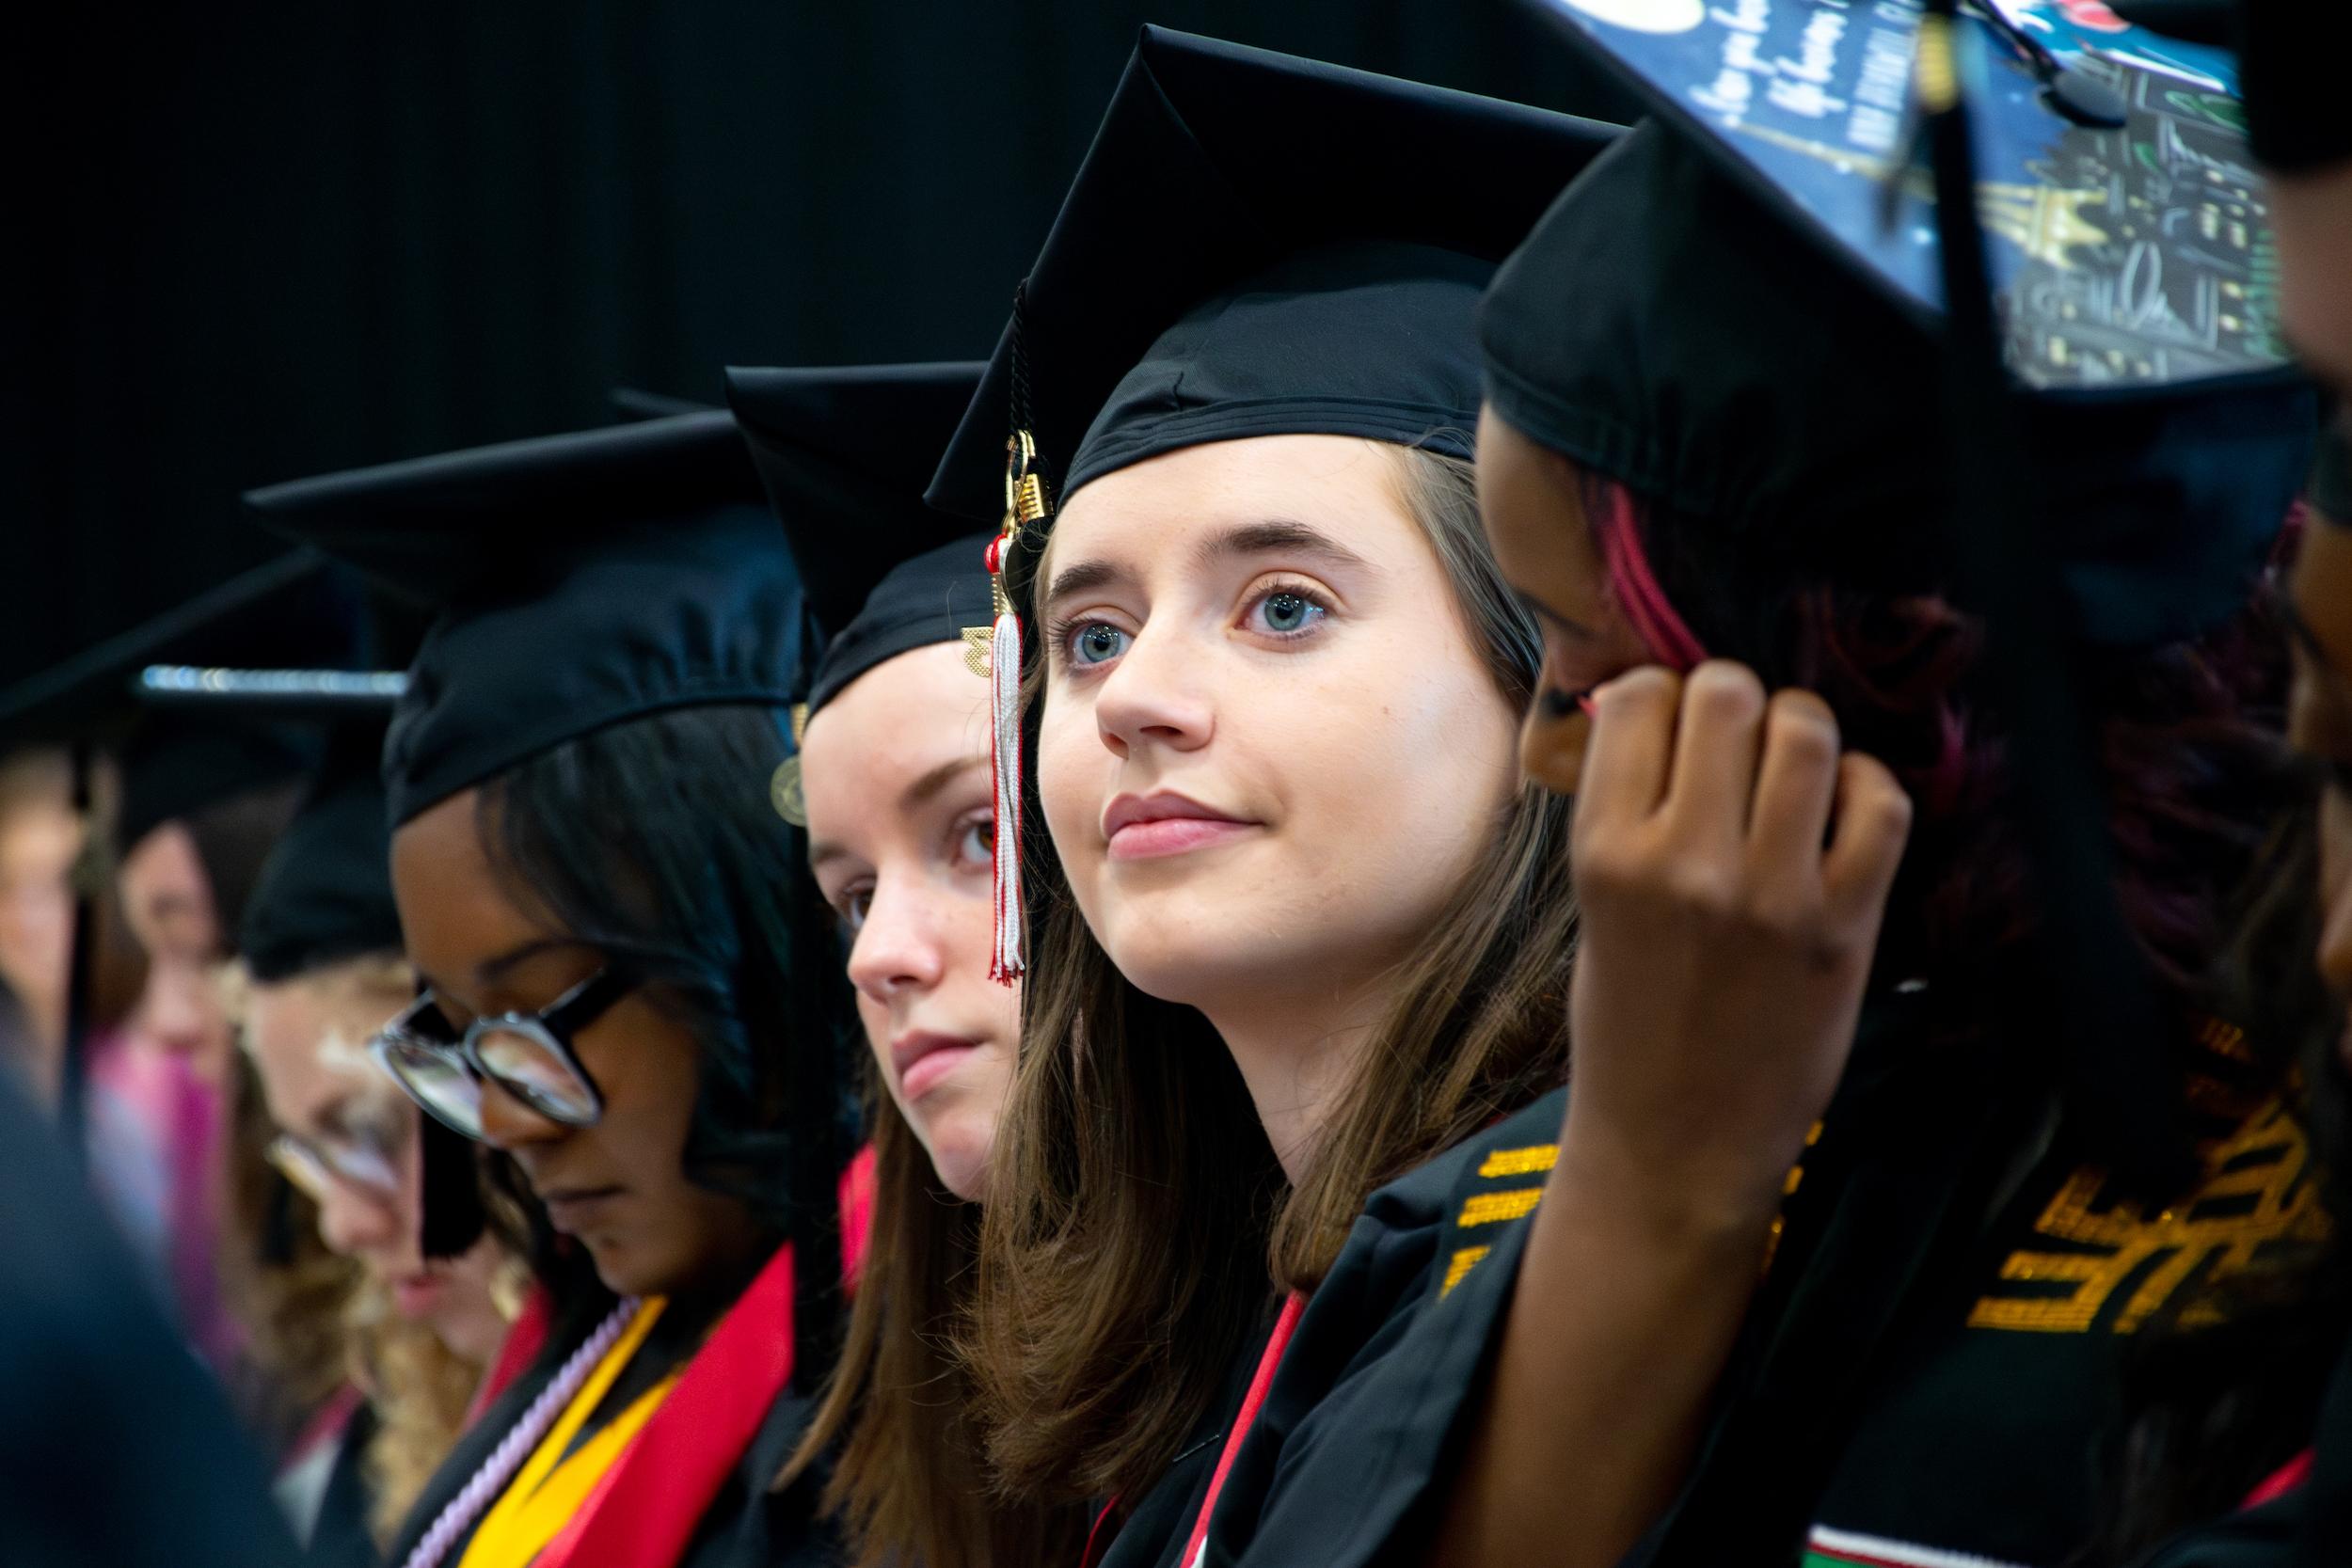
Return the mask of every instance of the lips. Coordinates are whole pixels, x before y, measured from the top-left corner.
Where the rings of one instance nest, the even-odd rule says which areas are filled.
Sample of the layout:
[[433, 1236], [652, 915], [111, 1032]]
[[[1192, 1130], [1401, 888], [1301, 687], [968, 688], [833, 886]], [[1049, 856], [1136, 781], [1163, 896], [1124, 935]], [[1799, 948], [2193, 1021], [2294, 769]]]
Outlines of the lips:
[[1104, 810], [1102, 824], [1111, 860], [1131, 861], [1175, 855], [1230, 841], [1260, 824], [1206, 805], [1176, 791], [1159, 791], [1141, 796], [1122, 794], [1113, 799]]
[[395, 1307], [403, 1317], [412, 1320], [423, 1318], [438, 1305], [445, 1290], [445, 1279], [437, 1274], [429, 1271], [390, 1282], [390, 1290]]
[[624, 1193], [618, 1185], [595, 1188], [580, 1187], [548, 1190], [539, 1195], [552, 1227], [558, 1231], [575, 1235], [594, 1225]]
[[950, 1075], [979, 1045], [973, 1039], [928, 1031], [912, 1031], [894, 1039], [889, 1049], [893, 1069], [898, 1079], [899, 1093], [908, 1103], [915, 1102]]

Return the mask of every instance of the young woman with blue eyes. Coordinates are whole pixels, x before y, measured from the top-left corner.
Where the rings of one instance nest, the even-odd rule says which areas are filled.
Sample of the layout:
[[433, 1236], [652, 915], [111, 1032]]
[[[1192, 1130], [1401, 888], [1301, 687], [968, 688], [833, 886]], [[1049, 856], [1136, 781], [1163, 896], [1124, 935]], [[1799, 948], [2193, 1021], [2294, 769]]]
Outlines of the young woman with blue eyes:
[[1015, 528], [993, 551], [1010, 608], [991, 637], [1000, 736], [1011, 725], [1008, 633], [1019, 623], [1025, 747], [995, 764], [1007, 795], [1034, 769], [1017, 821], [1023, 931], [1000, 933], [993, 965], [1025, 969], [1021, 1061], [997, 1138], [968, 1354], [997, 1471], [1015, 1497], [1093, 1503], [1092, 1560], [1112, 1566], [1191, 1561], [1241, 1434], [1296, 1416], [1263, 1394], [1295, 1335], [1302, 1348], [1335, 1307], [1370, 1335], [1417, 1303], [1422, 1259], [1374, 1280], [1327, 1277], [1374, 1189], [1561, 1082], [1567, 1069], [1563, 994], [1575, 923], [1565, 867], [1566, 806], [1521, 783], [1514, 737], [1541, 660], [1537, 628], [1506, 590], [1480, 532], [1469, 460], [1480, 384], [1470, 319], [1486, 279], [1545, 201], [1613, 132], [1563, 117], [1148, 29], [931, 494], [970, 515], [999, 516], [1011, 451]]

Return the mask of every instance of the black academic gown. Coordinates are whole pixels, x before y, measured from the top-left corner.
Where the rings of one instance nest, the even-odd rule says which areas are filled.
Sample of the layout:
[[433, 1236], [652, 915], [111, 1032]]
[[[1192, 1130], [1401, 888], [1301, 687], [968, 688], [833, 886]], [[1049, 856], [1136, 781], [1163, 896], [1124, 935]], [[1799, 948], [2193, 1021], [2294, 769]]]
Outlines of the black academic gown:
[[0, 1563], [15, 1568], [293, 1568], [295, 1551], [270, 1496], [266, 1472], [232, 1422], [216, 1389], [167, 1323], [135, 1264], [50, 1129], [8, 1082], [0, 1081]]
[[[2208, 1186], [2170, 1214], [2146, 1220], [2112, 1203], [2058, 1136], [2031, 1141], [1963, 1050], [1940, 1070], [1920, 1072], [1908, 1003], [1868, 1020], [1849, 1080], [1788, 1210], [1788, 1240], [1744, 1330], [1690, 1484], [1630, 1563], [1922, 1563], [1980, 1559], [1984, 1567], [2067, 1562], [2090, 1538], [2101, 1447], [2122, 1421], [2118, 1370], [2132, 1330], [2206, 1268], [2302, 1237], [2315, 1206], [2299, 1132], [2272, 1107], [2233, 1104]], [[1514, 1295], [1518, 1265], [1565, 1105], [1561, 1090], [1375, 1196], [1304, 1320], [1221, 1500], [1207, 1561], [1321, 1568], [1374, 1563], [1419, 1546], [1462, 1440], [1463, 1420]]]
[[[822, 1477], [806, 1475], [780, 1493], [770, 1489], [815, 1412], [813, 1402], [788, 1390], [778, 1398], [727, 1481], [709, 1506], [680, 1560], [679, 1568], [831, 1568], [844, 1560], [839, 1541], [818, 1513]], [[426, 1485], [402, 1527], [387, 1560], [396, 1568], [559, 1371], [566, 1358], [594, 1330], [593, 1323], [552, 1340], [527, 1370], [503, 1391], [464, 1434]], [[443, 1568], [457, 1568], [471, 1531], [443, 1559]]]
[[1209, 1413], [1196, 1428], [1164, 1476], [1130, 1508], [1122, 1499], [1098, 1514], [1093, 1550], [1085, 1568], [1176, 1568], [1200, 1510], [1230, 1432], [1253, 1380], [1271, 1325], [1270, 1317], [1266, 1327], [1251, 1337], [1230, 1370]]
[[2352, 1353], [2339, 1366], [2320, 1415], [2309, 1482], [2275, 1501], [2238, 1513], [2174, 1539], [2144, 1559], [2136, 1568], [2338, 1568], [2352, 1561]]

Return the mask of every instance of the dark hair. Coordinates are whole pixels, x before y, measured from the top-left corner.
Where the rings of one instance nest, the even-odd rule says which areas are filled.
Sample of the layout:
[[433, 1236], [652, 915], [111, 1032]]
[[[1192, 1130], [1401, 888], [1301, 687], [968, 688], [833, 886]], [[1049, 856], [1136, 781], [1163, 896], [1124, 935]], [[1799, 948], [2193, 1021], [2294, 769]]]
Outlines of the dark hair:
[[[1889, 594], [1836, 581], [1827, 570], [1637, 497], [1630, 501], [1656, 581], [1709, 654], [1749, 664], [1769, 686], [1804, 686], [1822, 695], [1838, 717], [1844, 744], [1885, 762], [1913, 795], [1918, 812], [1879, 948], [1882, 975], [1931, 978], [1947, 995], [1972, 1000], [1970, 1028], [2013, 1006], [2020, 971], [2013, 961], [2034, 920], [2025, 847], [2014, 823], [2007, 729], [1980, 687], [1981, 624], [1937, 595]], [[2106, 800], [2125, 916], [2183, 1022], [2183, 1044], [2194, 1037], [2194, 1013], [2211, 1006], [2214, 962], [2271, 822], [2298, 800], [2297, 771], [2280, 740], [2287, 665], [2267, 600], [2256, 598], [2244, 614], [2194, 641], [2133, 651], [2085, 651], [2083, 700]], [[1614, 482], [1581, 475], [1588, 517], [1624, 502]]]
[[[849, 1037], [830, 932], [813, 926], [795, 889], [805, 873], [803, 838], [773, 811], [769, 782], [787, 753], [781, 710], [732, 705], [672, 709], [597, 730], [528, 759], [482, 788], [476, 817], [485, 849], [520, 903], [645, 980], [649, 998], [689, 1028], [703, 1053], [683, 1167], [696, 1184], [743, 1202], [761, 1225], [795, 1245], [795, 1386], [811, 1387], [829, 1363], [839, 1306], [840, 1247], [835, 1186], [849, 1139], [838, 1062]], [[526, 1205], [533, 1262], [577, 1285], [580, 1262], [555, 1255], [535, 1205]], [[611, 1298], [591, 1292], [571, 1319]]]
[[[1569, 1061], [1565, 997], [1576, 920], [1565, 857], [1569, 803], [1525, 784], [1502, 806], [1447, 907], [1393, 974], [1393, 1003], [1321, 1132], [1313, 1162], [1292, 1189], [1231, 1053], [1199, 1010], [1151, 997], [1127, 982], [1091, 934], [1052, 854], [1023, 846], [1036, 960], [1025, 988], [1022, 1056], [999, 1127], [967, 1354], [984, 1403], [992, 1459], [1014, 1496], [1052, 1498], [1137, 1497], [1161, 1476], [1212, 1403], [1268, 1308], [1270, 1286], [1311, 1291], [1329, 1269], [1371, 1192], [1565, 1081]], [[1468, 640], [1504, 702], [1523, 706], [1536, 680], [1541, 646], [1531, 618], [1509, 593], [1481, 534], [1469, 465], [1435, 452], [1391, 446], [1403, 499], [1438, 558]], [[1027, 702], [1027, 744], [1034, 749], [1041, 703]], [[1028, 821], [1042, 824], [1031, 776]]]
[[953, 1352], [968, 1308], [982, 1212], [940, 1183], [931, 1158], [885, 1090], [869, 1054], [865, 1074], [876, 1172], [871, 1231], [840, 1357], [821, 1402], [776, 1486], [780, 1488], [831, 1456], [825, 1503], [844, 1519], [853, 1561], [863, 1564], [921, 1564], [925, 1568], [993, 1568], [1075, 1560], [1084, 1547], [1084, 1511], [994, 1496], [985, 1465], [972, 1376]]

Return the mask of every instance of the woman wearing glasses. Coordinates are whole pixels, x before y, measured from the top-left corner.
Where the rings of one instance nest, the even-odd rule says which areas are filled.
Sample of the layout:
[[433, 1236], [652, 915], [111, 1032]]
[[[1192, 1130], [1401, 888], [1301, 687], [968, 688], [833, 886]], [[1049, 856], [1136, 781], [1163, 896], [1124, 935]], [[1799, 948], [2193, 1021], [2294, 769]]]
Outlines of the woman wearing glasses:
[[[238, 1143], [264, 1141], [269, 1164], [315, 1206], [316, 1240], [290, 1234], [282, 1193], [254, 1181], [241, 1160], [232, 1170], [233, 1209], [257, 1244], [239, 1249], [262, 1260], [232, 1281], [249, 1331], [312, 1415], [279, 1477], [279, 1499], [319, 1561], [373, 1560], [460, 1433], [465, 1411], [509, 1327], [497, 1286], [519, 1284], [500, 1247], [485, 1238], [457, 1259], [427, 1259], [421, 1246], [418, 1112], [369, 1058], [366, 1044], [384, 1019], [414, 997], [386, 866], [385, 798], [373, 766], [383, 729], [374, 723], [341, 736], [309, 799], [262, 868], [243, 923], [242, 1039], [250, 1074], [239, 1084]], [[329, 1255], [358, 1267], [358, 1283], [324, 1264]]]
[[805, 1424], [840, 1273], [833, 1211], [842, 1117], [833, 1053], [847, 1033], [822, 1012], [833, 990], [795, 973], [801, 843], [770, 805], [771, 780], [785, 757], [799, 638], [795, 579], [731, 420], [713, 414], [501, 447], [282, 487], [253, 498], [267, 520], [439, 607], [386, 741], [393, 886], [420, 995], [375, 1040], [375, 1056], [427, 1113], [485, 1148], [491, 1181], [557, 1303], [547, 1352], [485, 1411], [421, 1496], [389, 1558], [407, 1568], [829, 1562], [832, 1539], [816, 1522], [817, 1481], [771, 1488]]

